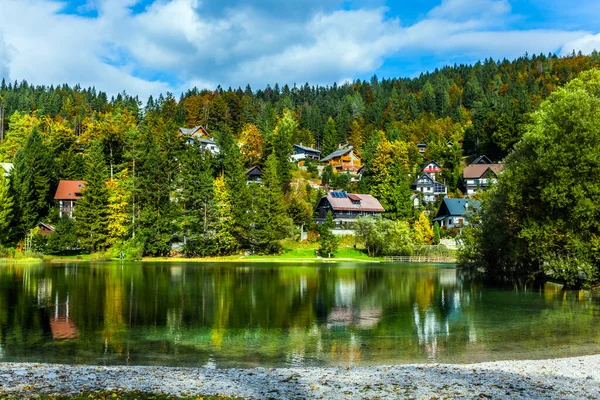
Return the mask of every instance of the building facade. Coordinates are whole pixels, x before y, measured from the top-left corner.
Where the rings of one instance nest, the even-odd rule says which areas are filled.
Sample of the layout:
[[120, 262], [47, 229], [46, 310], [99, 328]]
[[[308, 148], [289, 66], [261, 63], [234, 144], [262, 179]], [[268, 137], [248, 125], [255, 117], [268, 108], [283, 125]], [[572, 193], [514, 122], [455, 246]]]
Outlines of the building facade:
[[59, 217], [65, 217], [72, 218], [76, 202], [82, 197], [81, 193], [85, 187], [86, 183], [85, 181], [60, 180], [54, 198], [57, 201], [59, 210]]
[[336, 229], [352, 229], [352, 225], [359, 216], [374, 216], [382, 214], [385, 211], [377, 199], [371, 195], [365, 194], [353, 194], [342, 191], [331, 191], [325, 196], [323, 196], [316, 207], [314, 220], [319, 224], [323, 222], [327, 216], [328, 212], [332, 213], [336, 225]]

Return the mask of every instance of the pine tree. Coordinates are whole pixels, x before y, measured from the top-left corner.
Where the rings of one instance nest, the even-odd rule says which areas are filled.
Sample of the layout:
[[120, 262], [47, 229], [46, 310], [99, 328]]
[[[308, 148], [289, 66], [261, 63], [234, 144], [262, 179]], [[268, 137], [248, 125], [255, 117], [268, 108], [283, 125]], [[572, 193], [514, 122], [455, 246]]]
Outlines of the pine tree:
[[278, 176], [282, 189], [287, 192], [292, 179], [292, 175], [290, 158], [293, 152], [293, 147], [291, 142], [292, 138], [297, 135], [298, 128], [298, 124], [289, 110], [285, 110], [284, 115], [279, 121], [274, 133], [274, 144], [273, 151], [277, 159], [277, 170]]
[[441, 231], [439, 223], [436, 221], [433, 226], [433, 243], [435, 244], [439, 244], [441, 239]]
[[78, 200], [74, 210], [73, 216], [75, 220], [75, 228], [79, 238], [81, 248], [92, 251], [92, 252], [105, 249], [108, 244], [108, 215], [109, 193], [106, 184], [108, 177], [108, 170], [103, 155], [103, 150], [102, 145], [98, 142], [94, 142], [91, 148], [89, 148], [86, 160], [85, 176], [86, 184], [82, 192], [82, 198]]
[[108, 198], [108, 222], [107, 226], [108, 234], [107, 245], [114, 245], [119, 239], [124, 239], [128, 236], [131, 219], [131, 202], [132, 198], [130, 189], [132, 180], [127, 169], [117, 173], [117, 174], [107, 182]]
[[10, 236], [10, 226], [12, 221], [13, 207], [14, 204], [13, 197], [10, 190], [9, 180], [4, 177], [3, 170], [0, 169], [0, 245], [5, 245], [8, 243]]
[[335, 222], [333, 218], [333, 214], [329, 211], [324, 222], [318, 227], [319, 235], [318, 242], [321, 256], [326, 256], [329, 258], [337, 252], [339, 245], [339, 239], [332, 231], [335, 227]]
[[247, 211], [251, 204], [255, 199], [250, 196], [247, 183], [246, 185], [247, 178], [245, 172], [239, 147], [236, 142], [232, 134], [228, 130], [220, 133], [219, 138], [222, 160], [222, 168], [224, 172], [224, 179], [231, 203], [231, 209], [233, 220], [233, 227], [232, 232], [238, 243], [242, 248], [248, 243], [249, 225], [249, 216]]
[[216, 216], [215, 193], [213, 183], [210, 152], [201, 150], [199, 145], [192, 145], [187, 147], [181, 156], [181, 167], [179, 181], [179, 199], [181, 204], [182, 227], [185, 245], [184, 250], [187, 254], [207, 255], [212, 253], [210, 232], [212, 232]]
[[325, 126], [323, 135], [321, 151], [323, 156], [326, 156], [334, 152], [338, 147], [337, 133], [336, 128], [336, 124], [333, 118], [329, 117]]
[[14, 167], [11, 173], [11, 182], [14, 199], [14, 217], [13, 222], [15, 239], [21, 239], [27, 231], [48, 214], [51, 201], [56, 182], [56, 177], [54, 169], [54, 161], [51, 153], [43, 143], [39, 131], [34, 129], [23, 149], [18, 151], [15, 157]]
[[154, 255], [167, 255], [170, 250], [170, 243], [173, 232], [173, 208], [170, 200], [172, 183], [169, 178], [163, 155], [151, 131], [147, 130], [144, 134], [137, 158], [136, 180], [135, 184], [139, 202], [139, 212], [137, 220], [136, 236], [144, 245], [144, 253]]
[[271, 254], [280, 252], [282, 248], [280, 241], [291, 234], [293, 222], [286, 212], [286, 206], [283, 193], [280, 182], [278, 178], [278, 168], [279, 162], [275, 154], [271, 154], [268, 158], [263, 171], [257, 207], [254, 213], [255, 217], [254, 222], [255, 228], [253, 232], [253, 243], [260, 251]]
[[432, 84], [428, 80], [422, 89], [421, 98], [421, 108], [424, 112], [431, 113], [435, 112], [436, 105], [435, 92]]
[[215, 201], [217, 206], [217, 220], [215, 228], [215, 250], [217, 254], [224, 255], [230, 254], [234, 252], [238, 246], [238, 244], [233, 234], [235, 223], [232, 216], [232, 209], [230, 197], [226, 187], [225, 181], [223, 176], [220, 176], [214, 180]]

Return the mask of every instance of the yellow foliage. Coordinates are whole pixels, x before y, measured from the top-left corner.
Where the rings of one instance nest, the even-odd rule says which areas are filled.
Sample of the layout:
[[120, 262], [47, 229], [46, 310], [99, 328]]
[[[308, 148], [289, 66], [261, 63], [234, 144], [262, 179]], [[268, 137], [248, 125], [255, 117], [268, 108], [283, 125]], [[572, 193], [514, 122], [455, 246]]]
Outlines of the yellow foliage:
[[432, 227], [429, 220], [425, 214], [421, 212], [417, 221], [415, 221], [414, 228], [414, 237], [417, 243], [423, 245], [430, 245], [432, 242], [434, 234]]
[[253, 124], [246, 124], [243, 129], [241, 133], [240, 139], [241, 145], [241, 151], [244, 157], [246, 165], [252, 165], [256, 163], [262, 156], [263, 152], [263, 139], [257, 127]]
[[127, 182], [129, 178], [127, 168], [121, 172], [116, 174], [114, 178], [108, 180], [106, 184], [109, 192], [108, 217], [108, 245], [114, 245], [119, 238], [124, 238], [128, 231], [129, 221], [129, 207], [131, 200], [131, 192], [127, 187]]

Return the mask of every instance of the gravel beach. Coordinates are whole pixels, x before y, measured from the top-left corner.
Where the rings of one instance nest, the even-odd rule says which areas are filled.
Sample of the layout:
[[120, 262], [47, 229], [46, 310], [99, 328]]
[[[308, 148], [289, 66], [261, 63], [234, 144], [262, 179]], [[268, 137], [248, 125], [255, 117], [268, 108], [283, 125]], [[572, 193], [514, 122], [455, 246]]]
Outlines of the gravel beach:
[[29, 397], [38, 394], [67, 394], [99, 390], [138, 391], [192, 396], [220, 394], [250, 398], [275, 398], [279, 399], [318, 398], [347, 399], [382, 398], [505, 398], [548, 399], [600, 399], [600, 355], [532, 361], [508, 361], [461, 365], [429, 364], [369, 367], [288, 368], [274, 369], [233, 369], [77, 366], [45, 364], [0, 363], [0, 395]]

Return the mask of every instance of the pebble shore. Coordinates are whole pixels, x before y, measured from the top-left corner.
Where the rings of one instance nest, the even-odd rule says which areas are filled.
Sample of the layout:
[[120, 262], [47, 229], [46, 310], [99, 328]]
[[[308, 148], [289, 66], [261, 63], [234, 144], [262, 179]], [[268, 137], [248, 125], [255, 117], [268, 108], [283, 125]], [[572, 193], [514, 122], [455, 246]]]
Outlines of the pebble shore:
[[531, 361], [504, 361], [465, 365], [443, 364], [432, 364], [362, 367], [220, 369], [197, 368], [80, 366], [24, 363], [0, 363], [0, 396], [19, 397], [34, 397], [40, 394], [74, 394], [84, 391], [137, 391], [187, 396], [219, 394], [254, 399], [322, 399], [409, 398], [524, 399], [600, 399], [600, 355]]

